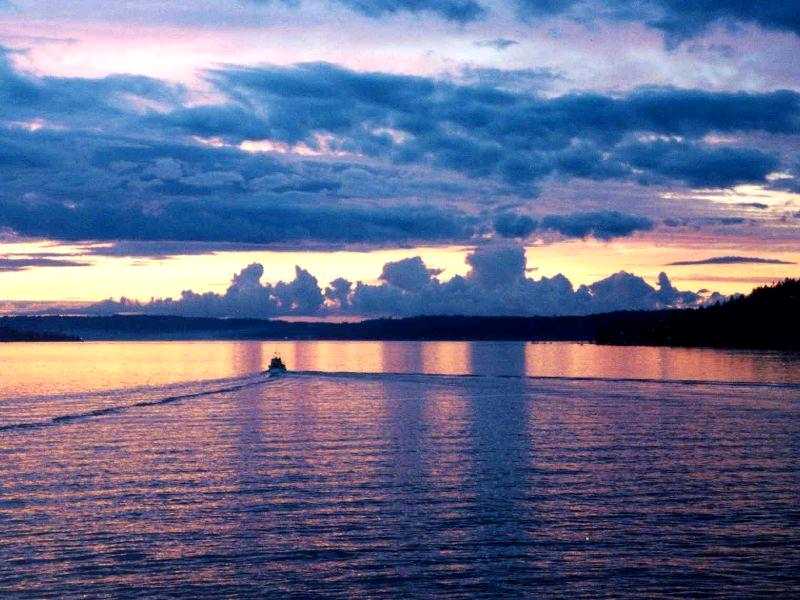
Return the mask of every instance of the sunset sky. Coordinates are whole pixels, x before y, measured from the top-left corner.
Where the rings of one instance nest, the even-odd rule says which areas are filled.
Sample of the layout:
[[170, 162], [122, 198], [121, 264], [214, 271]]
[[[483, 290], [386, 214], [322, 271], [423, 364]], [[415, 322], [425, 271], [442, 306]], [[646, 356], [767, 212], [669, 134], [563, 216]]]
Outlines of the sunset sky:
[[529, 279], [565, 275], [576, 288], [625, 269], [654, 285], [663, 270], [679, 290], [715, 290], [727, 295], [798, 273], [800, 244], [800, 15], [795, 2], [568, 0], [137, 0], [0, 0], [0, 312], [16, 310], [8, 301], [63, 302], [175, 296], [185, 289], [225, 293], [233, 275], [252, 263], [264, 264], [263, 282], [291, 281], [298, 264], [316, 277], [321, 288], [337, 277], [376, 284], [385, 263], [420, 255], [431, 275], [443, 281], [478, 268], [464, 260], [478, 247], [524, 247]]

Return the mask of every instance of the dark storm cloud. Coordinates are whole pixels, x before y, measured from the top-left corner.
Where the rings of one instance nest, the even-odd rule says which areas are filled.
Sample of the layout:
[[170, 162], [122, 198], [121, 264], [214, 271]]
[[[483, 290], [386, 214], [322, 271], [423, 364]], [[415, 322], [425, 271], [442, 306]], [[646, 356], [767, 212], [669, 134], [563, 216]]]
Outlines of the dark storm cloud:
[[[619, 97], [592, 93], [572, 94], [551, 98], [500, 90], [491, 85], [461, 86], [422, 77], [353, 72], [324, 62], [286, 67], [232, 68], [213, 72], [210, 76], [219, 88], [262, 112], [258, 122], [272, 138], [288, 142], [307, 141], [311, 132], [322, 131], [345, 134], [360, 130], [363, 137], [368, 137], [369, 127], [391, 126], [415, 136], [431, 135], [428, 144], [443, 143], [444, 130], [460, 128], [475, 129], [475, 136], [495, 142], [514, 141], [523, 148], [530, 144], [543, 150], [565, 149], [573, 139], [585, 139], [600, 143], [612, 142], [631, 132], [648, 132], [697, 138], [711, 132], [762, 131], [773, 133], [800, 133], [800, 94], [788, 91], [755, 94], [740, 92], [713, 92], [667, 88], [639, 89]], [[239, 127], [225, 127], [224, 114], [231, 108], [219, 106], [218, 127], [203, 127], [204, 134], [240, 136]]]
[[220, 252], [239, 252], [265, 250], [265, 246], [230, 242], [203, 242], [181, 241], [148, 241], [121, 240], [108, 243], [87, 245], [80, 248], [80, 253], [84, 255], [122, 257], [153, 258], [168, 258], [176, 256], [213, 254]]
[[496, 216], [493, 223], [495, 231], [501, 236], [507, 238], [523, 238], [528, 236], [536, 230], [537, 223], [534, 219], [527, 215], [523, 215], [511, 212], [502, 212]]
[[666, 266], [681, 266], [704, 265], [721, 265], [744, 264], [762, 264], [785, 265], [790, 265], [795, 263], [781, 260], [756, 257], [736, 256], [723, 256], [719, 257], [714, 257], [698, 260], [682, 261], [678, 261], [670, 263]]
[[553, 215], [543, 218], [540, 225], [541, 229], [550, 229], [569, 237], [585, 238], [591, 236], [602, 240], [606, 240], [629, 235], [637, 231], [647, 231], [653, 228], [653, 222], [648, 218], [611, 211], [577, 213], [566, 215]]
[[233, 241], [262, 244], [289, 242], [366, 243], [370, 244], [409, 242], [418, 240], [443, 241], [468, 239], [471, 235], [471, 219], [464, 215], [427, 206], [413, 207], [370, 207], [342, 204], [324, 206], [270, 202], [262, 206], [254, 205], [245, 207], [225, 201], [203, 202], [176, 199], [153, 205], [143, 202], [86, 202], [80, 203], [49, 201], [10, 202], [0, 207], [0, 222], [26, 235], [76, 241], [85, 240], [185, 240], [209, 242]]
[[526, 215], [522, 215], [511, 212], [502, 212], [495, 217], [494, 224], [495, 231], [503, 237], [510, 238], [525, 238], [535, 231], [554, 231], [566, 237], [575, 238], [581, 238], [594, 237], [601, 240], [609, 240], [614, 238], [627, 236], [637, 231], [650, 231], [654, 225], [652, 221], [645, 217], [621, 213], [614, 211], [596, 211], [558, 215], [549, 215], [537, 221]]
[[[766, 175], [782, 166], [781, 148], [747, 146], [750, 134], [796, 136], [800, 127], [800, 95], [792, 92], [728, 93], [666, 88], [637, 90], [623, 95], [577, 94], [547, 97], [528, 91], [513, 91], [496, 82], [461, 84], [431, 78], [356, 72], [328, 64], [217, 69], [207, 76], [223, 100], [202, 106], [190, 103], [183, 88], [144, 77], [114, 76], [97, 79], [38, 77], [21, 73], [0, 52], [0, 228], [12, 228], [17, 234], [67, 240], [144, 240], [281, 244], [382, 244], [465, 241], [492, 227], [485, 217], [473, 216], [482, 198], [534, 198], [543, 182], [580, 178], [725, 188], [743, 182], [768, 184]], [[617, 213], [544, 218], [537, 226], [571, 236], [592, 235], [604, 239], [648, 228], [646, 220]], [[252, 139], [304, 149], [305, 153], [247, 153], [237, 146]], [[501, 235], [521, 238], [532, 225], [523, 218], [499, 217], [495, 227]], [[703, 136], [720, 132], [745, 141], [710, 145]]]
[[[493, 315], [531, 315], [586, 314], [618, 310], [643, 310], [670, 307], [700, 306], [707, 301], [698, 294], [677, 290], [664, 272], [659, 275], [658, 287], [653, 287], [640, 277], [622, 271], [588, 286], [575, 287], [564, 275], [536, 280], [528, 278], [525, 252], [523, 246], [505, 243], [478, 247], [466, 259], [471, 268], [468, 274], [443, 282], [438, 279], [436, 270], [428, 268], [419, 256], [384, 264], [379, 284], [374, 285], [338, 278], [323, 291], [309, 272], [297, 266], [294, 280], [273, 285], [260, 282], [265, 270], [261, 264], [251, 264], [234, 276], [231, 285], [224, 294], [184, 291], [178, 299], [159, 299], [144, 303], [124, 299], [105, 301], [87, 308], [89, 314], [135, 313], [198, 316], [267, 317], [285, 315], [344, 314], [404, 316], [426, 314]], [[711, 296], [715, 301], [720, 298], [719, 294]]]
[[[211, 73], [210, 78], [222, 91], [249, 107], [250, 119], [227, 119], [231, 106], [205, 107], [162, 116], [162, 125], [198, 135], [213, 135], [240, 142], [252, 132], [289, 144], [303, 143], [319, 149], [319, 134], [329, 135], [334, 149], [402, 163], [417, 163], [452, 170], [473, 178], [492, 178], [528, 193], [535, 182], [553, 174], [601, 179], [630, 177], [645, 181], [665, 178], [701, 186], [730, 186], [744, 181], [762, 182], [779, 159], [765, 151], [734, 145], [709, 145], [701, 139], [709, 133], [756, 132], [800, 134], [800, 95], [787, 91], [758, 94], [660, 88], [637, 90], [625, 95], [571, 94], [553, 98], [506, 90], [490, 85], [461, 85], [420, 77], [354, 72], [328, 64], [315, 63], [288, 67], [232, 68]], [[630, 138], [644, 133], [669, 139], [631, 143]]]
[[729, 187], [741, 183], [766, 180], [766, 176], [777, 168], [779, 163], [777, 158], [758, 149], [729, 147], [705, 147], [692, 143], [658, 141], [651, 143], [640, 143], [621, 147], [619, 155], [625, 162], [657, 179], [663, 177], [673, 180], [680, 180], [693, 187]]
[[800, 3], [796, 0], [755, 2], [744, 0], [516, 0], [523, 15], [530, 19], [564, 16], [584, 21], [593, 21], [604, 19], [641, 22], [663, 31], [668, 42], [675, 43], [700, 34], [713, 25], [754, 24], [764, 28], [800, 34]]

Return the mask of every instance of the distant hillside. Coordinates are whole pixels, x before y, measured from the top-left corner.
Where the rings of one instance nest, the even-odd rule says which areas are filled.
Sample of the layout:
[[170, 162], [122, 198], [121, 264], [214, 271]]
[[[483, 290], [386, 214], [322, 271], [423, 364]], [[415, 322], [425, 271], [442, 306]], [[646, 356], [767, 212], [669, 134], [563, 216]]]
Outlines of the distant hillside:
[[253, 319], [228, 319], [139, 315], [118, 315], [109, 317], [53, 316], [0, 317], [0, 325], [26, 332], [55, 332], [79, 337], [86, 340], [176, 340], [209, 339], [244, 340], [273, 339], [393, 340], [593, 340], [600, 317], [491, 317], [429, 316], [398, 319], [378, 319], [352, 323], [301, 322]]
[[159, 340], [214, 339], [241, 340], [298, 339], [351, 340], [503, 340], [526, 341], [582, 341], [609, 344], [663, 345], [777, 349], [800, 349], [800, 280], [787, 280], [774, 286], [759, 288], [749, 295], [731, 300], [723, 304], [700, 309], [617, 312], [585, 316], [541, 317], [495, 317], [429, 316], [398, 319], [377, 319], [354, 323], [289, 322], [277, 320], [197, 318], [166, 316], [123, 315], [105, 317], [0, 317], [0, 331], [12, 331], [29, 339], [64, 339], [71, 336], [89, 340]]
[[28, 331], [22, 331], [6, 327], [0, 326], [0, 342], [56, 341], [80, 341], [77, 337], [68, 335], [56, 334], [50, 332]]
[[788, 279], [774, 285], [757, 288], [751, 294], [733, 299], [721, 304], [694, 310], [676, 310], [633, 314], [627, 319], [610, 321], [598, 328], [596, 341], [600, 343], [617, 344], [698, 346], [800, 350], [800, 280]]

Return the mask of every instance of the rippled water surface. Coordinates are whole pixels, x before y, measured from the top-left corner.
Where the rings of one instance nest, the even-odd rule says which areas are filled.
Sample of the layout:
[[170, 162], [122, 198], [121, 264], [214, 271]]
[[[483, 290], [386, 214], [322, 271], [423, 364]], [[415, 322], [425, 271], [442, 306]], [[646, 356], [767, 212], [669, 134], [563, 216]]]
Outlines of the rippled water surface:
[[[0, 597], [587, 597], [791, 596], [800, 592], [800, 390], [796, 358], [790, 355], [644, 349], [599, 349], [595, 346], [502, 344], [345, 344], [304, 342], [279, 347], [294, 373], [273, 380], [255, 374], [269, 358], [275, 344], [85, 344], [6, 345], [0, 352]], [[740, 383], [720, 382], [727, 369]]]

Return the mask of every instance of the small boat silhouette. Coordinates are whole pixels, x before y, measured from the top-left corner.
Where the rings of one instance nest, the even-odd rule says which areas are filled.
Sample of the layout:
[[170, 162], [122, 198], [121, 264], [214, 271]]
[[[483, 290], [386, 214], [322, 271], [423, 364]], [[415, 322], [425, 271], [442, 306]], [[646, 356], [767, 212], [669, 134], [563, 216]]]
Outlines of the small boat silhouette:
[[275, 376], [280, 375], [286, 373], [287, 369], [280, 357], [276, 355], [271, 360], [267, 369], [266, 373], [271, 376]]

